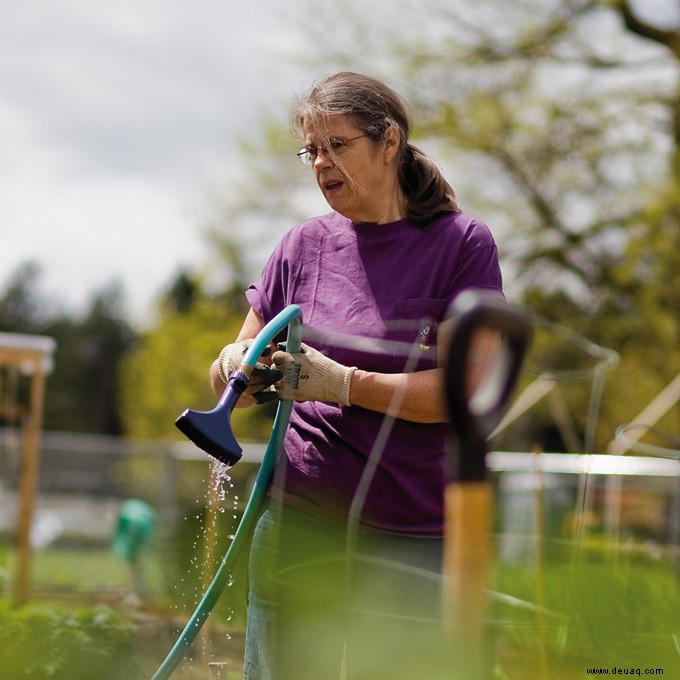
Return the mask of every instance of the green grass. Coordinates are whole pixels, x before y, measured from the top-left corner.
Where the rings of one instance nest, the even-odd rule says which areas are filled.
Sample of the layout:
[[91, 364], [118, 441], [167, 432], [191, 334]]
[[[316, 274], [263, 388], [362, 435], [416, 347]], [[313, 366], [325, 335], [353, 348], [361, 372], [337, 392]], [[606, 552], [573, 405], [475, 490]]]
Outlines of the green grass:
[[[92, 593], [104, 594], [130, 590], [134, 584], [130, 565], [111, 554], [107, 549], [51, 548], [33, 552], [31, 567], [31, 580], [32, 588], [39, 592], [70, 592], [83, 594]], [[143, 561], [143, 580], [155, 598], [160, 595], [164, 581], [162, 568], [154, 554]], [[13, 550], [8, 550], [4, 566], [5, 577], [11, 581], [16, 567], [16, 556]]]
[[19, 678], [27, 676], [39, 680], [69, 680], [77, 678], [97, 678], [101, 680], [133, 680], [136, 671], [132, 628], [127, 618], [105, 607], [79, 608], [50, 605], [32, 605], [13, 610], [7, 603], [0, 602], [0, 678]]
[[[492, 574], [491, 589], [503, 598], [491, 598], [488, 617], [498, 675], [513, 680], [567, 680], [585, 676], [587, 667], [662, 667], [665, 677], [680, 677], [680, 600], [680, 576], [672, 567], [670, 553], [639, 546], [613, 549], [596, 538], [583, 543], [574, 563], [573, 543], [549, 544], [543, 566], [527, 561], [513, 565], [497, 561]], [[152, 591], [148, 604], [160, 609], [158, 616], [141, 624], [138, 615], [126, 620], [125, 604], [120, 600], [122, 621], [93, 608], [88, 615], [74, 606], [69, 614], [60, 608], [51, 616], [33, 613], [34, 633], [26, 634], [27, 623], [0, 621], [0, 629], [10, 630], [10, 637], [43, 639], [44, 644], [64, 647], [66, 656], [79, 654], [77, 639], [100, 648], [98, 659], [130, 652], [126, 631], [131, 631], [137, 675], [129, 674], [128, 679], [150, 676], [169, 651], [193, 609], [199, 594], [194, 585], [182, 601], [180, 584], [165, 583], [173, 577], [152, 553], [145, 564], [145, 579]], [[132, 591], [131, 567], [105, 550], [50, 549], [35, 554], [32, 583], [41, 597], [58, 594], [79, 601]], [[231, 606], [241, 607], [242, 592], [227, 590], [208, 621], [218, 632], [207, 645], [208, 657], [183, 663], [176, 680], [208, 677], [207, 661], [230, 655], [236, 667], [230, 677], [239, 677], [238, 660], [242, 650], [243, 613], [227, 621]], [[15, 556], [7, 550], [0, 557], [0, 571], [5, 573], [5, 593], [9, 598]], [[18, 660], [32, 657], [31, 647], [24, 645], [15, 652]], [[200, 570], [196, 566], [186, 580], [198, 579]], [[233, 632], [235, 640], [227, 645], [226, 630]], [[60, 637], [51, 633], [55, 627], [66, 632]], [[85, 666], [92, 661], [86, 654], [81, 661]], [[4, 673], [0, 664], [0, 677], [15, 677]]]
[[586, 667], [662, 667], [667, 677], [680, 677], [680, 612], [680, 575], [673, 570], [670, 559], [654, 557], [642, 551], [623, 554], [585, 544], [576, 561], [566, 553], [562, 559], [554, 557], [539, 568], [532, 566], [496, 567], [493, 590], [543, 608], [536, 610], [495, 600], [491, 607], [491, 618], [495, 621], [497, 649], [517, 663], [522, 659], [536, 672], [538, 660], [543, 667], [541, 675], [532, 674], [528, 677], [558, 677], [560, 670], [579, 666], [584, 677]]
[[[148, 680], [156, 671], [175, 642], [177, 635], [176, 622], [102, 605], [87, 607], [63, 603], [33, 603], [18, 609], [12, 609], [7, 601], [0, 600], [0, 678], [11, 680], [27, 677], [37, 680]], [[230, 668], [229, 679], [236, 680], [240, 676], [243, 651], [243, 636], [229, 636], [225, 630], [211, 622], [203, 631], [192, 648], [173, 674], [173, 680], [205, 680], [209, 675], [208, 663], [213, 660], [228, 661]]]

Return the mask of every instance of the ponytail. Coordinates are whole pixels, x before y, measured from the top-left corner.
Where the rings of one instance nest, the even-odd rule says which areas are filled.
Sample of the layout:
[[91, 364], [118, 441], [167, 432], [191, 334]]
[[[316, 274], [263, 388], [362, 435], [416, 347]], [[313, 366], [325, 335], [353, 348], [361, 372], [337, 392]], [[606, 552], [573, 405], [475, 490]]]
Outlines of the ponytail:
[[460, 211], [454, 190], [443, 175], [439, 167], [423, 152], [417, 147], [407, 143], [402, 156], [402, 161], [399, 173], [400, 186], [407, 200], [407, 218], [417, 226], [422, 228], [427, 226], [432, 220], [444, 213]]

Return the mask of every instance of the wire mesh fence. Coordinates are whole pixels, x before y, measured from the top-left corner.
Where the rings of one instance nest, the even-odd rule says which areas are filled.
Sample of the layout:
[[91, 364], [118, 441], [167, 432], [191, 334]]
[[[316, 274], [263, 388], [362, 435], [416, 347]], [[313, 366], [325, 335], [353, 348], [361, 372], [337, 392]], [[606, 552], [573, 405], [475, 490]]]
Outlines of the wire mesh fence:
[[[202, 561], [210, 541], [216, 541], [216, 561], [242, 511], [265, 446], [246, 443], [243, 461], [230, 471], [229, 480], [212, 481], [212, 460], [189, 443], [162, 441], [132, 441], [115, 437], [70, 433], [46, 432], [42, 436], [38, 482], [31, 533], [33, 553], [31, 587], [35, 594], [71, 592], [98, 598], [115, 597], [135, 590], [135, 569], [144, 569], [137, 585], [152, 602], [167, 601], [175, 583], [167, 583], [172, 573]], [[680, 543], [677, 513], [680, 492], [677, 460], [648, 457], [592, 456], [495, 452], [488, 458], [497, 488], [497, 529], [500, 559], [524, 561], [534, 553], [538, 529], [553, 542], [573, 538], [578, 518], [577, 491], [582, 476], [590, 474], [594, 481], [584, 519], [590, 532], [613, 544], [639, 543], [652, 551], [671, 550]], [[20, 430], [0, 427], [0, 549], [3, 590], [11, 593], [13, 556], [19, 508], [18, 489], [22, 454]], [[113, 549], [117, 535], [124, 530], [126, 502], [137, 500], [150, 506], [152, 531], [139, 541], [144, 566], [134, 565], [133, 555]], [[219, 524], [207, 529], [211, 493], [219, 507]]]
[[[215, 484], [211, 461], [191, 445], [179, 442], [131, 441], [110, 437], [46, 432], [42, 438], [39, 479], [32, 530], [31, 600], [107, 603], [130, 602], [147, 611], [156, 611], [169, 627], [161, 641], [146, 645], [156, 663], [160, 661], [196, 604], [229, 542], [263, 451], [260, 445], [245, 446], [244, 460], [231, 470], [234, 478]], [[647, 457], [493, 452], [488, 459], [496, 490], [496, 520], [492, 539], [496, 561], [492, 580], [490, 618], [497, 633], [496, 655], [509, 668], [516, 662], [514, 654], [541, 643], [550, 659], [563, 647], [566, 633], [572, 649], [577, 644], [594, 656], [608, 630], [621, 623], [621, 609], [596, 621], [586, 605], [604, 601], [618, 587], [627, 591], [630, 578], [638, 585], [651, 578], [644, 603], [638, 605], [657, 610], [655, 642], [662, 639], [664, 650], [673, 645], [673, 623], [661, 617], [668, 586], [680, 581], [678, 566], [680, 547], [676, 517], [679, 500], [678, 460]], [[3, 594], [10, 598], [15, 578], [15, 534], [21, 435], [15, 429], [0, 429], [0, 564]], [[154, 531], [133, 561], [113, 550], [124, 504], [132, 499], [144, 502], [154, 510]], [[212, 616], [219, 625], [230, 624], [229, 633], [220, 637], [221, 645], [231, 636], [231, 653], [240, 654], [243, 619], [238, 607], [243, 595], [233, 592]], [[590, 475], [592, 492], [583, 511], [577, 502], [582, 475]], [[580, 558], [575, 568], [570, 566], [579, 520], [587, 523], [580, 536]], [[597, 600], [580, 597], [598, 582]], [[626, 612], [640, 616], [628, 598]], [[580, 594], [574, 603], [564, 596], [568, 592]], [[211, 498], [222, 509], [210, 514]], [[629, 637], [637, 630], [630, 620]]]
[[[208, 546], [226, 541], [241, 510], [262, 452], [259, 444], [246, 445], [243, 464], [213, 490], [211, 459], [187, 442], [135, 441], [115, 437], [72, 433], [44, 432], [41, 438], [38, 480], [32, 511], [30, 597], [65, 594], [86, 599], [108, 600], [128, 596], [140, 597], [149, 604], [180, 603], [193, 595], [177, 592], [172, 578], [212, 552], [211, 560], [217, 560], [220, 545]], [[22, 463], [22, 437], [20, 428], [0, 428], [0, 583], [4, 592], [10, 596], [16, 576], [16, 532], [19, 520], [19, 486]], [[212, 495], [220, 508], [210, 532], [206, 531]], [[138, 512], [146, 507], [146, 518]]]

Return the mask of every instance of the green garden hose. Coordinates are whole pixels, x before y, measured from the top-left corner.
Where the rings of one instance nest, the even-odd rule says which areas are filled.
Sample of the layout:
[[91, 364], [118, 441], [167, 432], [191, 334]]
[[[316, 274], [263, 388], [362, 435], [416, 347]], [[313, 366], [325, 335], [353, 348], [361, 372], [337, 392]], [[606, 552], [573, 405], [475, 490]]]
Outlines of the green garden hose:
[[[168, 655], [150, 680], [165, 680], [171, 676], [193, 642], [224, 589], [229, 583], [233, 572], [240, 558], [249, 545], [252, 534], [265, 498], [267, 488], [271, 480], [289, 421], [293, 403], [289, 400], [281, 400], [279, 404], [273, 428], [255, 484], [234, 537], [213, 579], [193, 614]], [[253, 366], [272, 339], [288, 325], [287, 350], [294, 352], [299, 351], [301, 340], [301, 310], [295, 305], [289, 305], [260, 331], [245, 355], [243, 365]]]

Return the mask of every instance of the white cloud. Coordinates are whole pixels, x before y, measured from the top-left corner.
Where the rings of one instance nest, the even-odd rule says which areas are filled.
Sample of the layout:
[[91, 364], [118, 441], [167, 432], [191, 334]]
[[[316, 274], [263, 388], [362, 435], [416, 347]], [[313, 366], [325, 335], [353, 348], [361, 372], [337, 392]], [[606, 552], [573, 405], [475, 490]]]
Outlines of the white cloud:
[[2, 271], [7, 265], [32, 260], [42, 263], [45, 287], [55, 296], [80, 308], [94, 290], [115, 279], [123, 280], [137, 317], [147, 314], [152, 299], [180, 264], [194, 264], [202, 258], [202, 244], [193, 226], [184, 218], [182, 200], [160, 184], [144, 177], [117, 177], [68, 179], [63, 181], [39, 178], [31, 184], [20, 181], [8, 185], [0, 194], [0, 207], [3, 217], [2, 242]]
[[286, 61], [273, 57], [269, 49], [285, 50], [290, 41], [283, 2], [273, 0], [260, 3], [226, 3], [216, 0], [198, 3], [120, 0], [116, 3], [30, 0], [5, 7], [0, 32], [0, 286], [20, 263], [31, 258], [42, 265], [44, 287], [66, 303], [80, 306], [94, 290], [115, 278], [122, 279], [137, 317], [144, 315], [151, 302], [180, 265], [202, 263], [204, 245], [196, 219], [188, 207], [196, 203], [211, 174], [233, 151], [236, 138], [256, 126], [263, 107], [287, 106], [287, 94], [296, 87], [294, 71]]

